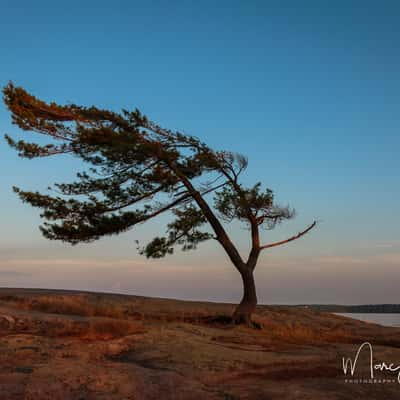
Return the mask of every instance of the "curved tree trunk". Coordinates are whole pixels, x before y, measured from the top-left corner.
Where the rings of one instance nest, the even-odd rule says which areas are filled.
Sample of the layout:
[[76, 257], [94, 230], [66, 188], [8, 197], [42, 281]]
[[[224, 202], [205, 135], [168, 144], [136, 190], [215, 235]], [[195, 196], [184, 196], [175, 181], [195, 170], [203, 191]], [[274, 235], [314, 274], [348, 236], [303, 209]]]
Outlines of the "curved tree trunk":
[[254, 279], [253, 270], [249, 268], [246, 268], [240, 272], [242, 277], [243, 285], [244, 290], [243, 297], [240, 303], [236, 308], [234, 312], [233, 317], [234, 322], [240, 324], [242, 323], [250, 325], [251, 323], [251, 316], [255, 309], [257, 304], [257, 300], [255, 283]]

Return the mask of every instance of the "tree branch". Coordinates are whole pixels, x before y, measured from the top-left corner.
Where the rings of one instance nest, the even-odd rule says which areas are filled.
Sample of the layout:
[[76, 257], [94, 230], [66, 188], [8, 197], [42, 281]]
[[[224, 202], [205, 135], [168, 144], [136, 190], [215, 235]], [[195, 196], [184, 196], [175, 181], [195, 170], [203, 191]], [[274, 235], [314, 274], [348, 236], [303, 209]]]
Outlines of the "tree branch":
[[144, 216], [142, 220], [140, 220], [140, 223], [144, 222], [176, 206], [181, 202], [193, 196], [189, 195], [191, 194], [187, 194], [170, 203], [162, 207], [148, 215]]
[[260, 247], [261, 250], [285, 244], [299, 238], [307, 233], [316, 226], [317, 222], [318, 221], [314, 221], [313, 223], [304, 230], [300, 232], [296, 235], [289, 238], [288, 239], [273, 243], [265, 245]]
[[171, 169], [186, 187], [190, 196], [191, 196], [203, 212], [205, 217], [208, 221], [213, 229], [219, 242], [225, 250], [236, 268], [240, 271], [244, 264], [243, 260], [234, 244], [233, 244], [224, 228], [208, 204], [203, 197], [205, 193], [202, 194], [196, 190], [188, 178], [182, 173], [174, 162], [168, 162]]
[[261, 250], [260, 248], [259, 227], [257, 223], [256, 218], [250, 215], [249, 219], [251, 224], [251, 231], [252, 247], [247, 261], [246, 264], [249, 268], [253, 270], [255, 268]]

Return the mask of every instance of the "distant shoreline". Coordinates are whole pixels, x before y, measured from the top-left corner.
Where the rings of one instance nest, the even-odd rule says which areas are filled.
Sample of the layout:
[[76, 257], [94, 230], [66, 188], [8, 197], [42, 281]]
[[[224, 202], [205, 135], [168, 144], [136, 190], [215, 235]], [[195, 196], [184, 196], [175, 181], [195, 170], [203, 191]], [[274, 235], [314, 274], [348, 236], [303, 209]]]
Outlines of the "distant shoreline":
[[[167, 300], [180, 301], [188, 303], [221, 304], [232, 305], [236, 303], [211, 300], [204, 300], [188, 299], [168, 297], [146, 296], [142, 294], [138, 295], [118, 292], [75, 289], [45, 288], [35, 287], [24, 288], [20, 287], [0, 287], [0, 294], [4, 294], [6, 292], [18, 291], [27, 294], [43, 293], [74, 294], [82, 294], [82, 293], [98, 295], [112, 295], [120, 297], [127, 297], [144, 299], [145, 298], [151, 298], [161, 300]], [[276, 307], [281, 307], [308, 308], [315, 311], [338, 313], [390, 313], [400, 313], [400, 304], [375, 304], [353, 305], [329, 304], [280, 304], [272, 303], [270, 304], [262, 303], [257, 307], [267, 307], [271, 306]]]
[[379, 314], [395, 314], [400, 313], [400, 304], [382, 304], [360, 305], [314, 305], [299, 305], [294, 307], [300, 307], [309, 308], [316, 311], [328, 312], [337, 313], [361, 313], [366, 314], [370, 313]]

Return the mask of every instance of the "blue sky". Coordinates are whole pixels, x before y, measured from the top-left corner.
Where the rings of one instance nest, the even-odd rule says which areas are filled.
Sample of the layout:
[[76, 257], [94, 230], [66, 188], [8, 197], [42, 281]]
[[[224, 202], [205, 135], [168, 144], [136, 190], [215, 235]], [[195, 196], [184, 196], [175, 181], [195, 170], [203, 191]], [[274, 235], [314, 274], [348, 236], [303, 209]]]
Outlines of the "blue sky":
[[[11, 80], [43, 99], [64, 103], [93, 104], [115, 110], [138, 107], [151, 118], [165, 127], [179, 129], [200, 137], [214, 147], [241, 152], [249, 157], [249, 167], [244, 179], [248, 184], [260, 180], [275, 191], [278, 201], [296, 207], [299, 217], [274, 231], [265, 233], [265, 240], [279, 240], [300, 230], [315, 218], [321, 220], [319, 228], [299, 241], [264, 254], [257, 269], [258, 294], [261, 302], [340, 302], [349, 303], [396, 302], [400, 277], [400, 244], [398, 203], [400, 195], [399, 173], [400, 81], [399, 77], [400, 5], [395, 1], [280, 2], [276, 1], [123, 1], [13, 2], [4, 0], [2, 4], [0, 86]], [[95, 244], [72, 247], [65, 244], [49, 242], [40, 236], [38, 212], [21, 203], [11, 191], [11, 185], [34, 189], [46, 188], [52, 182], [72, 179], [81, 164], [67, 158], [23, 161], [0, 140], [1, 168], [0, 286], [31, 286], [105, 290], [173, 297], [235, 301], [240, 298], [240, 279], [217, 244], [206, 244], [193, 253], [181, 254], [156, 262], [149, 262], [136, 254], [133, 240], [151, 238], [165, 218], [119, 237], [103, 239]], [[10, 123], [10, 116], [2, 103], [0, 107], [0, 131], [18, 136], [22, 133]], [[247, 232], [234, 226], [231, 233], [242, 250], [247, 246]]]

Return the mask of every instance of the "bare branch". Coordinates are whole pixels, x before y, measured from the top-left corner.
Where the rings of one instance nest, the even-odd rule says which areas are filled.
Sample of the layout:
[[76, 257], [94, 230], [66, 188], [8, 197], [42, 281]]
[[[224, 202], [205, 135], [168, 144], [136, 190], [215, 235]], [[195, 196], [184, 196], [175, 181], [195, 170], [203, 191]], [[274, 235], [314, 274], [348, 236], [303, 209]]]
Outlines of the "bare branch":
[[228, 182], [226, 181], [218, 185], [201, 192], [200, 194], [203, 196], [220, 188], [228, 184]]
[[144, 222], [168, 210], [179, 204], [183, 201], [193, 196], [189, 195], [191, 194], [187, 194], [168, 204], [160, 208], [152, 213], [145, 216], [140, 222]]
[[289, 242], [293, 241], [299, 238], [307, 233], [316, 226], [317, 222], [318, 221], [314, 221], [313, 223], [304, 230], [300, 232], [296, 235], [289, 238], [288, 239], [273, 243], [265, 245], [260, 247], [261, 250], [268, 248], [274, 247], [285, 244]]

